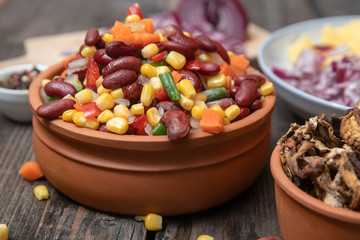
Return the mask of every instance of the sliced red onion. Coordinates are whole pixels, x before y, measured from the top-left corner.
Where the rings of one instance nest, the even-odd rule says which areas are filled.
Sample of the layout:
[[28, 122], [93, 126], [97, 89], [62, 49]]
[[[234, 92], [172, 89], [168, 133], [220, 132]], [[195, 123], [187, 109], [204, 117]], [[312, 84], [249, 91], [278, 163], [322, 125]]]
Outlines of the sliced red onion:
[[131, 106], [130, 105], [130, 101], [127, 99], [120, 98], [118, 99], [114, 99], [114, 102], [117, 104], [122, 104], [126, 106], [127, 107]]
[[190, 125], [193, 129], [200, 128], [200, 120], [196, 119], [192, 117], [190, 119]]
[[149, 123], [147, 123], [144, 130], [145, 130], [145, 131], [149, 136], [153, 136], [153, 128], [151, 124]]
[[68, 67], [70, 68], [75, 67], [83, 66], [87, 65], [88, 61], [88, 58], [83, 58], [79, 59], [73, 60], [68, 63]]
[[67, 75], [64, 80], [64, 81], [74, 85], [79, 83], [79, 79], [77, 74], [70, 74], [72, 75]]

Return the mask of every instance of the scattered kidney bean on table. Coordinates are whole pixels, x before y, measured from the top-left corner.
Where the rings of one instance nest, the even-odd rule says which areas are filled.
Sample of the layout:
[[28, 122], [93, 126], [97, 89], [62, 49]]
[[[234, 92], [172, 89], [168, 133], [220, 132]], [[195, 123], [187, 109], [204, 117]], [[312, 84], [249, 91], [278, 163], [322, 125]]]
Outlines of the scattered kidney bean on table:
[[186, 138], [190, 132], [202, 130], [212, 133], [221, 133], [226, 125], [244, 118], [261, 107], [264, 99], [268, 95], [273, 94], [273, 85], [258, 72], [249, 67], [249, 62], [244, 56], [225, 50], [223, 46], [205, 35], [193, 36], [172, 24], [168, 25], [163, 29], [154, 30], [152, 18], [143, 18], [141, 11], [137, 4], [133, 4], [129, 9], [137, 8], [135, 15], [130, 10], [124, 22], [116, 21], [110, 31], [102, 34], [96, 28], [88, 29], [84, 42], [77, 55], [63, 61], [64, 69], [60, 76], [42, 80], [40, 94], [44, 103], [36, 109], [40, 117], [48, 119], [59, 117], [78, 126], [96, 130], [121, 134], [152, 135], [167, 135], [170, 140], [174, 141]]

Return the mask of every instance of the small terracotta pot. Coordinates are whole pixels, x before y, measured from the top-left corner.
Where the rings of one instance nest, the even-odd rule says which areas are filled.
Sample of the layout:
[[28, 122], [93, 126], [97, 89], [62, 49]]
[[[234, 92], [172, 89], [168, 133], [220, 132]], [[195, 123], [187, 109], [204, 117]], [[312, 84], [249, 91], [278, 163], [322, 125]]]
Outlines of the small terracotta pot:
[[270, 149], [270, 131], [271, 121], [270, 117], [275, 103], [275, 94], [265, 98], [263, 107], [241, 121], [225, 126], [224, 132], [216, 135], [204, 132], [191, 133], [188, 138], [178, 142], [170, 142], [166, 136], [152, 136], [118, 135], [78, 127], [74, 124], [65, 122], [61, 119], [45, 120], [37, 116], [35, 111], [42, 103], [39, 92], [41, 80], [45, 78], [51, 78], [62, 71], [62, 66], [60, 62], [38, 76], [29, 89], [29, 97], [31, 109], [34, 113], [33, 120], [33, 144], [35, 156], [49, 182], [58, 190], [73, 200], [90, 207], [110, 212], [132, 215], [142, 215], [153, 212], [163, 215], [176, 215], [196, 212], [216, 206], [235, 197], [249, 187], [259, 175], [265, 165]]
[[334, 207], [326, 204], [303, 191], [290, 181], [284, 172], [281, 165], [280, 158], [280, 148], [278, 145], [272, 153], [270, 165], [272, 175], [275, 181], [275, 194], [278, 217], [281, 233], [284, 239], [289, 240], [310, 240], [312, 239], [321, 240], [360, 239], [360, 213], [353, 211]]

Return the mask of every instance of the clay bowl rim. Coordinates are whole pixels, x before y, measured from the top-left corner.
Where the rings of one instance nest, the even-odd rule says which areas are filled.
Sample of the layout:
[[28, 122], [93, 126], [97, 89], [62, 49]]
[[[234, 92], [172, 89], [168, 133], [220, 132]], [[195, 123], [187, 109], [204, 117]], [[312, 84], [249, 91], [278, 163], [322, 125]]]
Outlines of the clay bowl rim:
[[278, 144], [274, 149], [271, 156], [270, 161], [270, 168], [271, 172], [276, 184], [289, 196], [304, 207], [308, 208], [321, 215], [323, 215], [342, 221], [355, 224], [360, 224], [360, 212], [334, 207], [326, 204], [320, 200], [308, 194], [296, 186], [286, 175], [282, 168], [280, 160], [280, 147]]
[[[84, 128], [78, 128], [75, 124], [63, 121], [62, 119], [58, 119], [46, 120], [39, 117], [36, 113], [37, 107], [41, 105], [42, 101], [39, 92], [41, 85], [41, 79], [48, 78], [60, 74], [64, 68], [62, 62], [60, 62], [51, 66], [47, 69], [39, 74], [29, 87], [29, 98], [30, 108], [35, 118], [43, 124], [63, 135], [66, 134], [72, 134], [72, 137], [79, 140], [85, 140], [90, 143], [100, 144], [96, 140], [101, 139], [103, 145], [110, 146], [107, 144], [115, 143], [119, 146], [119, 142], [136, 143], [135, 144], [152, 142], [152, 144], [172, 143], [166, 135], [162, 136], [150, 136], [128, 135], [120, 135], [107, 133]], [[276, 93], [274, 90], [274, 93], [265, 97], [262, 107], [243, 119], [225, 126], [223, 132], [219, 134], [213, 134], [202, 131], [190, 133], [186, 139], [194, 139], [215, 138], [220, 135], [230, 134], [235, 130], [243, 130], [244, 132], [248, 131], [249, 126], [256, 127], [262, 123], [267, 115], [271, 115], [275, 105], [276, 97]], [[263, 76], [269, 81], [268, 78], [259, 72]], [[178, 144], [176, 141], [174, 144]]]

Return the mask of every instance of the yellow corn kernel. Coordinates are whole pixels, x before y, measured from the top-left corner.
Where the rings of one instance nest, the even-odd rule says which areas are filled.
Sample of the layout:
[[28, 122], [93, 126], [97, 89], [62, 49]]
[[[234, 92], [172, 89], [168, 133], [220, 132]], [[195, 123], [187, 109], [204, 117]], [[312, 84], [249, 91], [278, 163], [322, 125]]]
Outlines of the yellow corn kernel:
[[240, 107], [237, 105], [233, 105], [229, 106], [226, 110], [225, 108], [225, 114], [226, 118], [227, 118], [231, 121], [235, 119], [240, 113]]
[[100, 95], [104, 93], [110, 93], [111, 91], [111, 89], [108, 89], [104, 88], [101, 84], [97, 89], [97, 94]]
[[123, 104], [118, 104], [120, 105], [116, 105], [113, 110], [114, 112], [115, 117], [122, 117], [126, 119], [131, 113], [130, 112], [128, 108]]
[[151, 79], [150, 77], [150, 81], [149, 79], [151, 85], [153, 86], [155, 90], [157, 90], [163, 87], [161, 81], [159, 77], [152, 77]]
[[96, 106], [102, 111], [113, 108], [115, 104], [113, 97], [108, 93], [103, 93], [95, 100]]
[[136, 115], [139, 115], [144, 114], [144, 107], [143, 103], [139, 103], [137, 104], [133, 104], [131, 107], [131, 112]]
[[175, 69], [182, 69], [184, 66], [186, 62], [186, 60], [185, 56], [179, 53], [174, 51], [170, 51], [170, 52], [166, 58], [166, 62], [170, 65]]
[[181, 94], [180, 93], [181, 97], [181, 100], [180, 98], [179, 103], [184, 109], [189, 111], [192, 110], [192, 109], [194, 105], [194, 101], [191, 99]]
[[152, 79], [150, 78], [155, 77], [157, 76], [157, 71], [155, 67], [150, 64], [146, 63], [141, 66], [140, 71], [141, 73], [146, 75], [148, 79]]
[[208, 235], [201, 235], [196, 239], [199, 240], [214, 240], [214, 238]]
[[85, 118], [84, 114], [85, 113], [80, 111], [78, 112], [73, 113], [72, 120], [78, 127], [85, 127], [87, 119]]
[[65, 95], [62, 99], [71, 99], [75, 101], [76, 101], [74, 97], [70, 94]]
[[141, 104], [142, 102], [144, 106], [149, 106], [152, 102], [155, 96], [155, 90], [153, 86], [149, 84], [145, 84], [142, 89], [141, 95], [140, 98]]
[[194, 106], [201, 106], [199, 107], [207, 108], [207, 106], [205, 102], [205, 101], [194, 100]]
[[193, 85], [190, 80], [186, 79], [182, 79], [177, 85], [181, 93], [185, 96], [189, 98], [191, 98], [195, 96], [196, 95], [196, 91]]
[[123, 99], [124, 97], [124, 93], [122, 88], [117, 88], [119, 89], [115, 89], [110, 92], [111, 96], [115, 99]]
[[144, 220], [146, 229], [150, 231], [160, 231], [162, 228], [162, 216], [159, 215], [154, 213], [150, 213], [145, 216], [140, 218]]
[[119, 134], [124, 134], [127, 132], [128, 128], [129, 127], [128, 122], [125, 118], [120, 117], [116, 117], [114, 118], [113, 118], [108, 121], [107, 120], [106, 126], [107, 130], [114, 133]]
[[201, 106], [193, 106], [192, 110], [191, 108], [191, 113], [192, 117], [198, 120], [199, 120], [203, 117], [202, 116], [203, 111], [205, 108]]
[[212, 59], [210, 55], [210, 54], [203, 52], [199, 54], [197, 58], [199, 61], [212, 61]]
[[0, 240], [8, 240], [8, 228], [6, 224], [0, 224]]
[[34, 190], [35, 197], [39, 200], [45, 200], [49, 199], [49, 193], [47, 187], [44, 185], [39, 185], [35, 187]]
[[97, 121], [101, 123], [105, 123], [111, 119], [115, 117], [115, 115], [112, 111], [107, 109], [108, 110], [104, 110], [102, 113], [101, 112], [97, 118]]
[[109, 33], [105, 33], [105, 35], [104, 33], [102, 38], [104, 42], [105, 41], [107, 43], [111, 42], [112, 40], [113, 42], [113, 35]]
[[87, 58], [88, 57], [92, 56], [96, 51], [97, 50], [96, 47], [92, 46], [85, 46], [81, 51], [80, 53], [82, 56]]
[[85, 124], [85, 127], [90, 129], [97, 130], [99, 128], [100, 124], [97, 120], [96, 118], [88, 118]]
[[156, 107], [151, 107], [153, 108], [148, 109], [146, 113], [147, 120], [148, 120], [150, 124], [154, 127], [155, 126], [160, 122], [161, 118]]
[[230, 60], [231, 60], [234, 55], [235, 57], [235, 53], [231, 51], [227, 51], [228, 56]]
[[103, 77], [101, 75], [96, 81], [96, 86], [97, 88], [101, 86], [103, 81]]
[[192, 99], [195, 101], [206, 101], [206, 95], [203, 93], [197, 93]]
[[164, 73], [168, 71], [170, 71], [170, 69], [166, 66], [160, 66], [156, 67], [157, 74], [157, 78], [159, 74]]
[[272, 82], [267, 82], [263, 84], [260, 87], [260, 91], [263, 96], [265, 96], [269, 95], [274, 91], [274, 87]]
[[189, 32], [183, 31], [183, 34], [188, 37], [190, 37], [191, 36]]
[[227, 117], [223, 117], [225, 118], [222, 118], [224, 126], [225, 125], [227, 125], [231, 123], [231, 122]]
[[133, 15], [128, 15], [125, 20], [125, 23], [136, 22], [141, 20], [140, 16], [136, 14], [131, 14]]
[[160, 40], [161, 42], [168, 41], [167, 37], [166, 37], [160, 32], [156, 34], [158, 34], [160, 38]]
[[144, 58], [148, 58], [157, 54], [158, 52], [159, 54], [159, 50], [158, 46], [154, 43], [151, 43], [147, 45], [143, 48], [142, 47], [141, 53], [143, 57]]
[[62, 119], [67, 122], [72, 122], [72, 118], [74, 114], [74, 113], [78, 112], [74, 109], [72, 109], [65, 111], [62, 115]]
[[207, 80], [208, 89], [209, 88], [211, 88], [224, 87], [226, 83], [226, 76], [222, 73], [221, 72], [217, 74], [217, 75], [209, 77]]
[[78, 104], [80, 104], [92, 102], [93, 98], [93, 96], [90, 90], [88, 89], [84, 89], [75, 94], [75, 99]]
[[211, 106], [211, 109], [213, 109], [220, 113], [221, 117], [224, 118], [225, 116], [225, 112], [224, 111], [219, 105], [215, 104]]
[[51, 80], [49, 79], [43, 79], [41, 82], [41, 87], [44, 88], [47, 83], [51, 82]]

